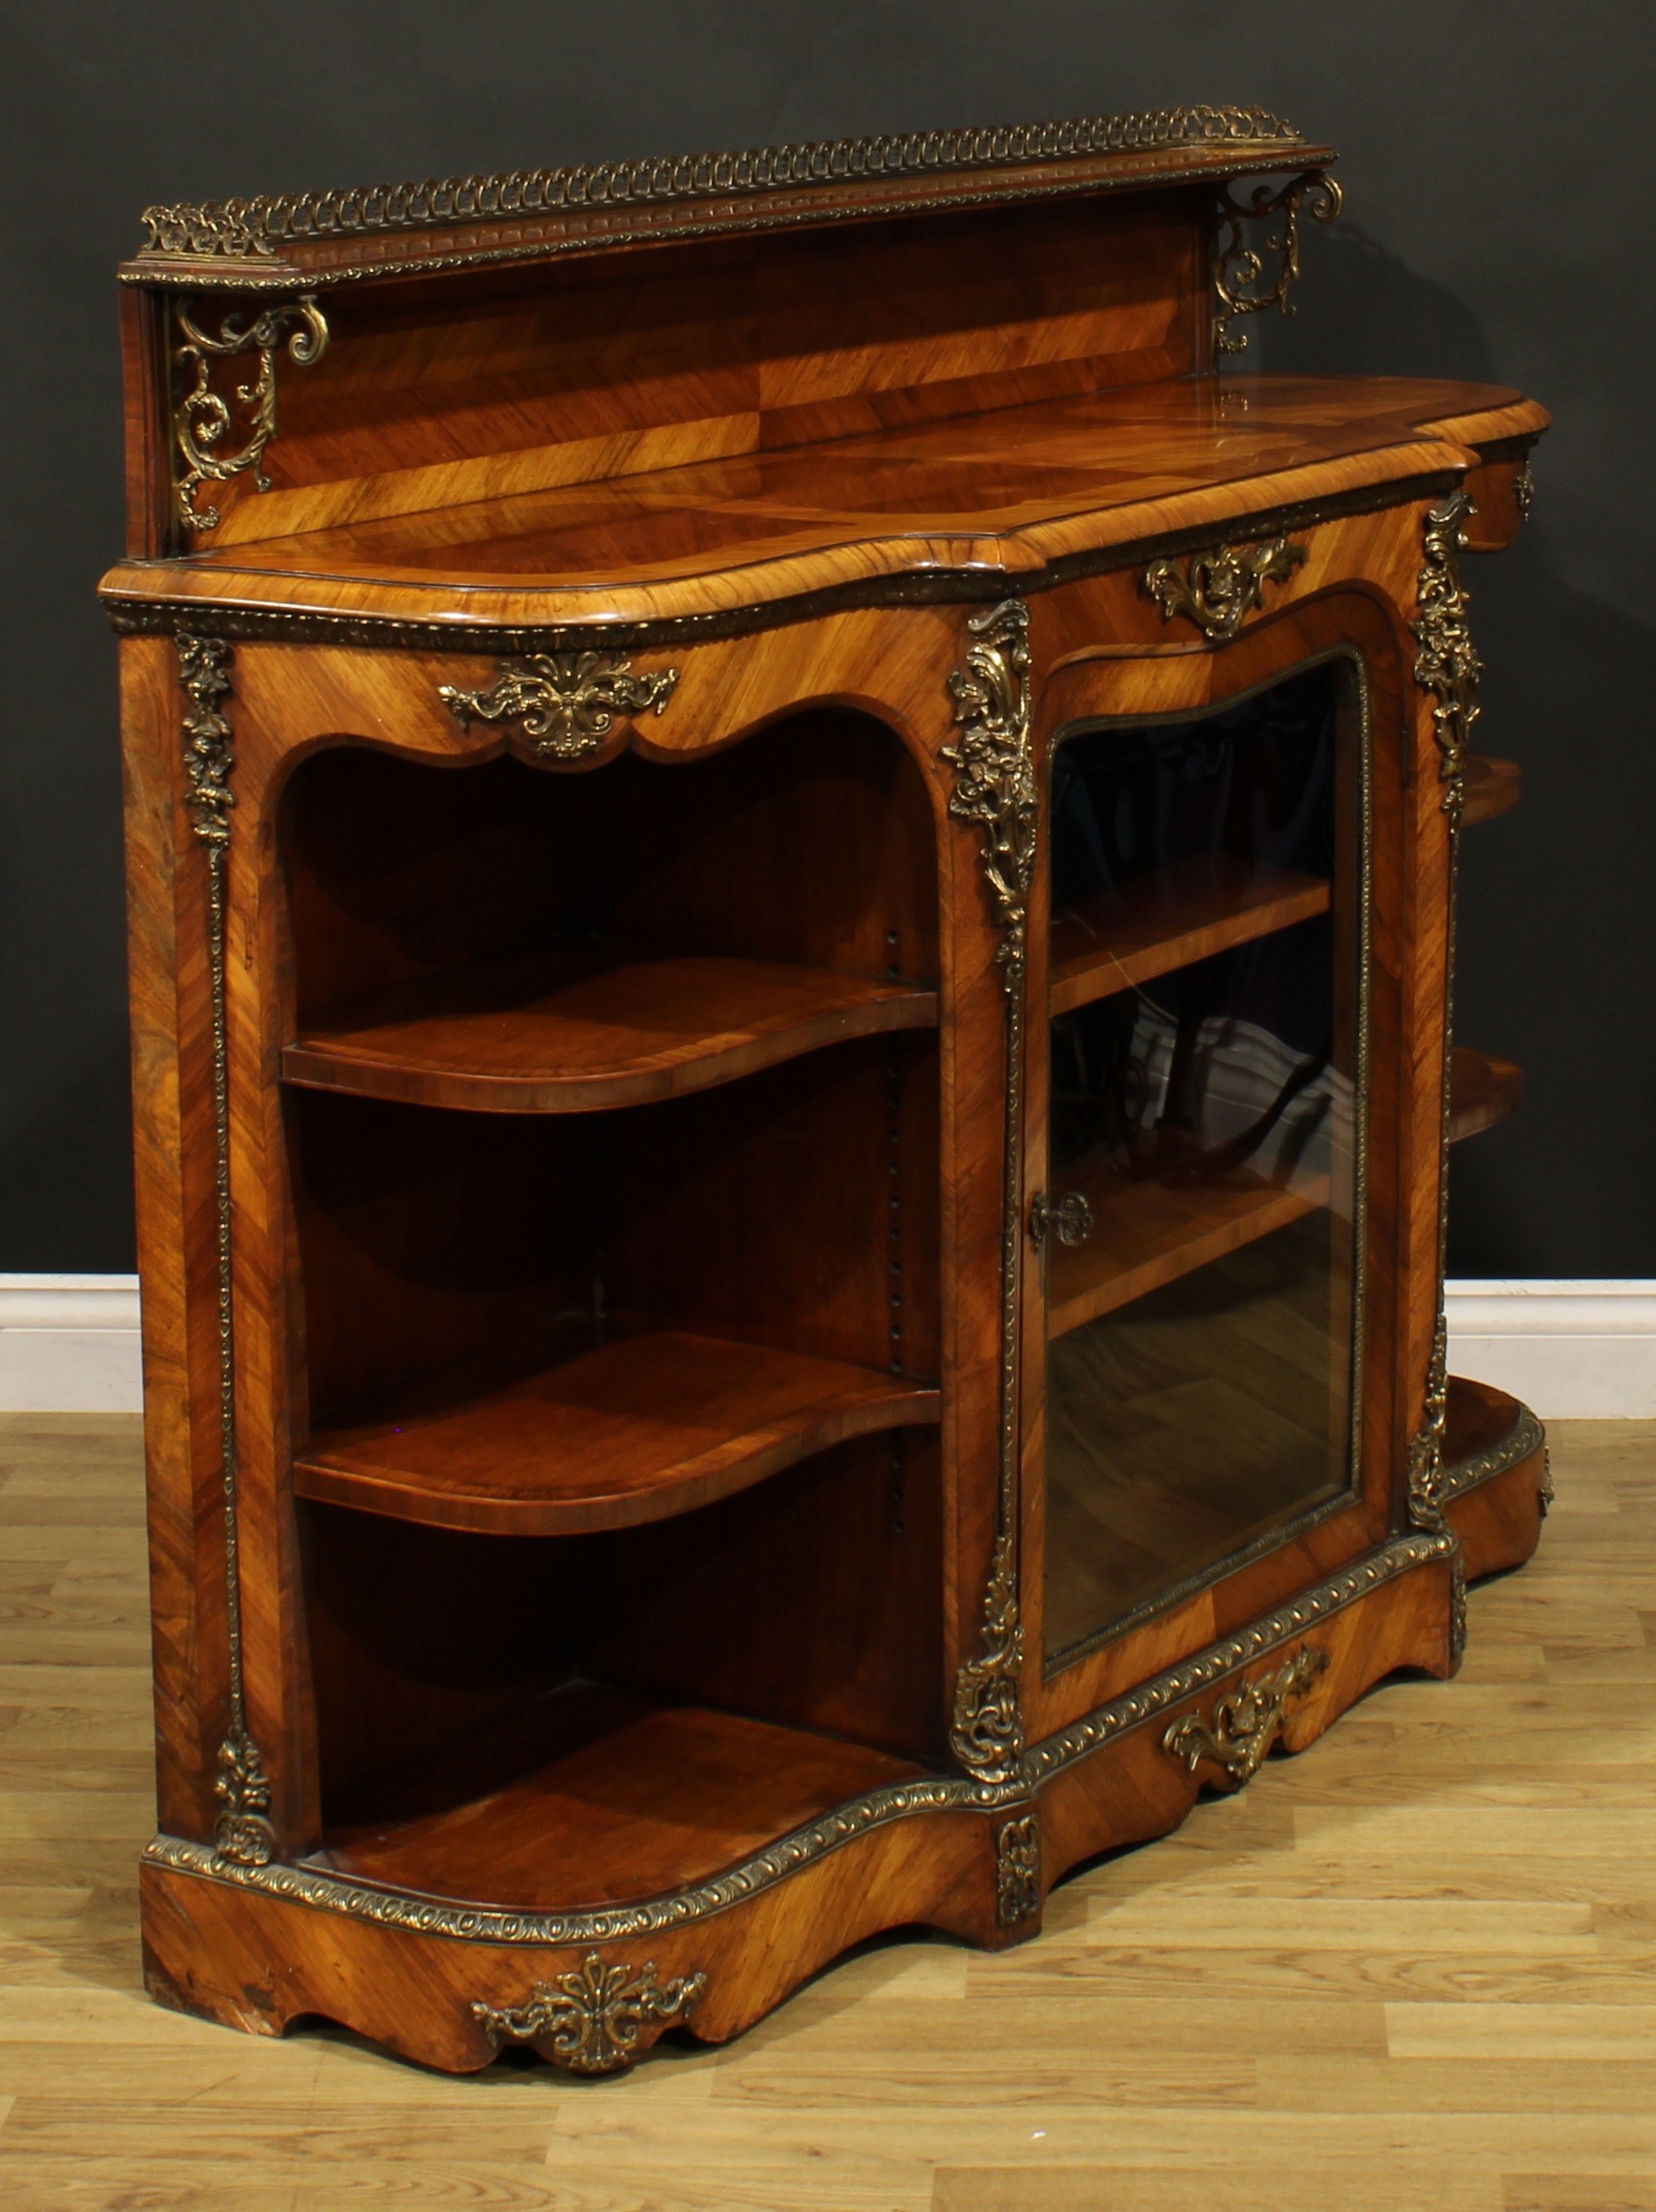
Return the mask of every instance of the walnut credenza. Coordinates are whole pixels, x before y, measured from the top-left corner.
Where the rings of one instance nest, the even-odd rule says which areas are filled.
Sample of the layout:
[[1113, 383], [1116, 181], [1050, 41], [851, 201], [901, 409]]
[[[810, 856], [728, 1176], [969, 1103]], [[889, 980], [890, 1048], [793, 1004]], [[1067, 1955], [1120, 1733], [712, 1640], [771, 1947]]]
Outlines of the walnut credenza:
[[160, 1831], [142, 1866], [149, 1984], [160, 2000], [264, 2033], [320, 2014], [441, 2068], [477, 2069], [511, 2039], [584, 2073], [622, 2067], [669, 2028], [727, 2039], [859, 1938], [914, 1922], [995, 1947], [1035, 1936], [1049, 1887], [1089, 1856], [1174, 1828], [1202, 1787], [1240, 1788], [1272, 1746], [1299, 1750], [1388, 1670], [1455, 1671], [1469, 1578], [1528, 1556], [1545, 1500], [1542, 1432], [1512, 1400], [1445, 1376], [1442, 1285], [1446, 1148], [1515, 1102], [1517, 1070], [1449, 1042], [1456, 853], [1463, 829], [1517, 799], [1517, 770], [1470, 749], [1477, 682], [1461, 559], [1516, 533], [1544, 411], [1512, 392], [1460, 384], [1240, 374], [1253, 314], [1288, 305], [1302, 222], [1338, 212], [1329, 153], [1259, 111], [1193, 111], [152, 212], [124, 280], [131, 549], [102, 586], [122, 646]]

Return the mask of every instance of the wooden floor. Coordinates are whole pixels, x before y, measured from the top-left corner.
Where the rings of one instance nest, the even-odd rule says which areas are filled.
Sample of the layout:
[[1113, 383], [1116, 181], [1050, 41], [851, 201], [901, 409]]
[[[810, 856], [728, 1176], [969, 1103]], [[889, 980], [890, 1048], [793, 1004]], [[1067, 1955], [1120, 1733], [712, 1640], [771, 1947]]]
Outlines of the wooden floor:
[[1179, 1835], [1079, 1875], [1051, 1900], [1045, 1939], [993, 1959], [923, 1939], [876, 1947], [829, 1974], [727, 2053], [665, 2052], [619, 2083], [574, 2084], [533, 2062], [460, 2082], [418, 2073], [328, 2029], [268, 2044], [155, 2010], [139, 1990], [133, 1860], [151, 1822], [137, 1439], [130, 1420], [10, 1416], [0, 1421], [0, 2205], [8, 2212], [203, 2208], [203, 2212], [444, 2212], [444, 2208], [821, 2212], [1656, 2212], [1656, 1424], [1564, 1424], [1554, 1434], [1558, 1502], [1533, 1567], [1472, 1594], [1470, 1655], [1458, 1681], [1387, 1684], [1297, 1761], [1272, 1760], [1239, 1799], [1203, 1803]]

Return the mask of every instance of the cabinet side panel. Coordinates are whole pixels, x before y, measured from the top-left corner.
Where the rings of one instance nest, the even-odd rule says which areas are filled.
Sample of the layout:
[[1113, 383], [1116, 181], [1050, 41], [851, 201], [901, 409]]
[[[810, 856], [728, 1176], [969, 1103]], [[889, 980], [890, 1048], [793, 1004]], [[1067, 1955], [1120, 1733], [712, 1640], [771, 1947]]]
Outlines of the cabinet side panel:
[[214, 1814], [212, 1754], [217, 1737], [226, 1663], [222, 1505], [216, 1445], [217, 1354], [212, 1283], [210, 1161], [213, 1157], [205, 924], [173, 769], [182, 708], [170, 640], [125, 641], [121, 656], [125, 764], [136, 1220], [142, 1300], [159, 1825], [167, 1832], [198, 1838], [211, 1833]]
[[169, 549], [172, 535], [172, 485], [167, 399], [168, 362], [167, 357], [167, 307], [163, 298], [128, 287], [121, 291], [120, 307], [123, 376], [128, 554], [135, 557], [156, 557]]

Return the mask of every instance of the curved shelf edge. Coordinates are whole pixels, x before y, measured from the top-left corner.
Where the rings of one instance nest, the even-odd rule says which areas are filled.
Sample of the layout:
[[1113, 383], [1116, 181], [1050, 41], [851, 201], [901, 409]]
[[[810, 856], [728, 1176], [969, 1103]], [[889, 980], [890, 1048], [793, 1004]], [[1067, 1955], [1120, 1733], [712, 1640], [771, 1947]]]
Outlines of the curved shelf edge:
[[1534, 1554], [1552, 1495], [1545, 1427], [1522, 1402], [1494, 1386], [1452, 1376], [1449, 1380], [1443, 1464], [1439, 1494], [1447, 1524], [1460, 1541], [1466, 1575], [1470, 1581], [1521, 1565]]
[[1464, 763], [1464, 787], [1463, 827], [1471, 827], [1502, 816], [1519, 805], [1523, 793], [1523, 773], [1520, 764], [1498, 757], [1468, 754]]
[[1538, 1418], [1520, 1401], [1495, 1386], [1457, 1376], [1449, 1378], [1442, 1494], [1445, 1502], [1519, 1465], [1544, 1447], [1546, 1432]]
[[897, 1427], [929, 1425], [940, 1419], [940, 1391], [933, 1385], [852, 1363], [793, 1354], [752, 1344], [665, 1331], [611, 1342], [504, 1388], [430, 1412], [319, 1434], [293, 1463], [295, 1492], [314, 1500], [442, 1528], [505, 1534], [557, 1535], [627, 1527], [676, 1516], [734, 1494], [838, 1442]]
[[504, 1005], [487, 1002], [499, 992], [500, 969], [447, 985], [452, 1003], [424, 1010], [405, 997], [355, 1028], [308, 1031], [283, 1051], [283, 1079], [298, 1085], [430, 1106], [502, 1113], [577, 1113], [644, 1104], [712, 1087], [836, 1043], [892, 1031], [936, 1027], [938, 997], [929, 988], [775, 962], [694, 958], [640, 963], [584, 975]]
[[1509, 1117], [1520, 1105], [1523, 1090], [1522, 1070], [1510, 1060], [1468, 1047], [1456, 1046], [1452, 1053], [1448, 1137], [1451, 1145], [1489, 1129]]

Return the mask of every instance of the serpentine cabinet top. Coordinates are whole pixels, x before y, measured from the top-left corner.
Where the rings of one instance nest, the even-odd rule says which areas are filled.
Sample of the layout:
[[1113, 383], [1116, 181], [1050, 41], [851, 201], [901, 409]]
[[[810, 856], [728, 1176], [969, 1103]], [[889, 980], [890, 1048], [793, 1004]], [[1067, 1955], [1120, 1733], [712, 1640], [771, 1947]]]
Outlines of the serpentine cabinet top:
[[1022, 593], [1194, 534], [1443, 490], [1483, 462], [1521, 453], [1549, 418], [1519, 394], [1487, 386], [1387, 379], [1217, 376], [1262, 310], [1291, 307], [1302, 219], [1338, 213], [1331, 153], [1258, 109], [1194, 109], [148, 211], [144, 248], [122, 268], [128, 425], [128, 553], [102, 586], [118, 628], [335, 624], [522, 627], [762, 625], [830, 604]]

